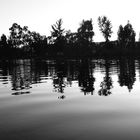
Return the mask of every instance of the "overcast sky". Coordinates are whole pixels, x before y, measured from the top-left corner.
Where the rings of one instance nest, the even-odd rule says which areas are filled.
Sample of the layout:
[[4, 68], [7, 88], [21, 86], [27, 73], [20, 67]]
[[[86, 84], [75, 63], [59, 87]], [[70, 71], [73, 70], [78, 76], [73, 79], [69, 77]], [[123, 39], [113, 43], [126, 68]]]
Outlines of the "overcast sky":
[[67, 30], [76, 31], [79, 26], [80, 22], [84, 19], [88, 19], [92, 18], [93, 20], [93, 26], [95, 34], [94, 41], [100, 41], [104, 40], [99, 30], [97, 20], [98, 16], [106, 15], [111, 21], [113, 26], [113, 34], [111, 40], [115, 40], [117, 37], [117, 31], [120, 24], [125, 25], [127, 22], [129, 20], [137, 34], [136, 39], [137, 40], [139, 36], [140, 28], [140, 4], [139, 0], [0, 0], [0, 34], [5, 33], [3, 34], [9, 35], [9, 29], [14, 22], [18, 23], [22, 26], [27, 25], [31, 31], [36, 31], [43, 35], [50, 35], [51, 25], [55, 23], [58, 19], [62, 18], [63, 20], [63, 27]]

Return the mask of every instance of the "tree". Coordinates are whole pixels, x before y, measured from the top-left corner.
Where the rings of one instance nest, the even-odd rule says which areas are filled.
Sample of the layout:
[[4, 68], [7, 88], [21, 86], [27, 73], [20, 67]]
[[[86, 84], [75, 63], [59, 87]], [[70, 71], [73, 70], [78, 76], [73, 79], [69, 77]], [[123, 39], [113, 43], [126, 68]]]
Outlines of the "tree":
[[74, 33], [69, 30], [67, 32], [66, 30], [65, 38], [67, 45], [69, 44], [71, 46], [76, 44], [78, 39], [77, 38], [77, 33]]
[[108, 20], [106, 16], [100, 17], [102, 16], [99, 16], [98, 21], [98, 23], [100, 30], [102, 33], [107, 43], [109, 41], [109, 37], [110, 38], [112, 33], [113, 33], [111, 29], [112, 29], [112, 25], [110, 20]]
[[38, 54], [42, 52], [43, 51], [45, 51], [44, 48], [47, 44], [45, 43], [46, 39], [46, 37], [44, 36], [42, 36], [38, 33], [34, 31], [32, 32], [30, 32], [30, 40], [31, 38], [30, 47], [31, 51], [37, 53]]
[[120, 25], [119, 28], [117, 35], [118, 33], [118, 41], [121, 43], [125, 42], [125, 40], [124, 29], [122, 25]]
[[0, 56], [6, 56], [7, 55], [8, 57], [8, 52], [9, 54], [8, 50], [9, 52], [7, 39], [6, 35], [2, 34], [0, 38]]
[[6, 35], [2, 34], [0, 42], [0, 46], [1, 44], [2, 46], [3, 47], [7, 46], [7, 39]]
[[14, 47], [12, 48], [16, 48], [19, 51], [23, 53], [23, 52], [27, 52], [31, 54], [32, 54], [33, 51], [35, 54], [39, 54], [44, 53], [45, 49], [46, 51], [47, 40], [45, 36], [41, 36], [39, 33], [35, 32], [31, 32], [28, 28], [29, 27], [25, 26], [22, 27], [16, 23], [15, 22], [9, 30], [10, 30], [10, 36], [8, 41], [8, 45]]
[[57, 24], [52, 25], [51, 38], [52, 36], [53, 42], [55, 45], [58, 51], [62, 51], [65, 43], [64, 31], [65, 32], [63, 28], [62, 27], [62, 23], [63, 23], [62, 19], [60, 19], [55, 23]]
[[125, 44], [125, 46], [134, 45], [135, 41], [135, 35], [136, 37], [135, 31], [134, 31], [132, 26], [129, 22], [128, 20], [128, 23], [123, 27], [121, 24], [118, 31], [118, 40], [120, 44]]
[[11, 41], [11, 45], [12, 43], [13, 47], [17, 48], [18, 47], [22, 44], [21, 37], [22, 33], [22, 29], [21, 26], [16, 23], [13, 23], [12, 27], [10, 29], [9, 27], [10, 33], [10, 38], [9, 38]]
[[28, 26], [24, 26], [22, 27], [16, 23], [14, 23], [10, 29], [9, 27], [10, 32], [10, 36], [9, 39], [13, 47], [17, 48], [25, 46], [29, 46], [31, 44], [32, 40], [31, 33], [28, 29]]
[[139, 32], [139, 37], [138, 41], [140, 42], [140, 34]]
[[22, 31], [22, 37], [21, 35], [22, 44], [23, 46], [27, 46], [31, 45], [32, 41], [31, 32], [28, 28], [28, 26], [23, 26]]
[[78, 40], [80, 44], [81, 42], [83, 46], [83, 44], [87, 44], [91, 43], [94, 35], [92, 21], [92, 19], [88, 20], [85, 21], [84, 19], [80, 25], [80, 27], [78, 29]]

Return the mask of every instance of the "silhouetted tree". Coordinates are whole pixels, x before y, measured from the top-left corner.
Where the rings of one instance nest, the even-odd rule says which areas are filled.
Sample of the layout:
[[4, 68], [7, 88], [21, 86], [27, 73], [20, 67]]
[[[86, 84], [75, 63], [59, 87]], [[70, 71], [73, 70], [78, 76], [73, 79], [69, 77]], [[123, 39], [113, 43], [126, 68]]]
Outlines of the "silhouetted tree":
[[135, 31], [134, 31], [132, 26], [129, 22], [128, 20], [128, 23], [123, 27], [121, 24], [118, 31], [118, 42], [123, 45], [127, 46], [134, 45], [135, 41], [135, 35], [136, 37]]
[[65, 40], [66, 38], [66, 43], [71, 45], [76, 43], [77, 41], [77, 33], [72, 33], [69, 29], [67, 32], [66, 30]]
[[6, 47], [7, 45], [7, 39], [6, 35], [2, 34], [0, 41], [0, 45], [3, 47]]
[[52, 25], [52, 27], [53, 31], [51, 31], [51, 35], [53, 40], [53, 42], [55, 45], [57, 49], [57, 51], [62, 51], [65, 43], [64, 30], [62, 27], [62, 23], [63, 23], [62, 19], [60, 19], [55, 23], [57, 24]]
[[9, 53], [8, 42], [7, 43], [7, 38], [3, 33], [2, 36], [0, 38], [0, 57], [6, 56], [10, 55], [7, 53]]
[[42, 36], [38, 33], [34, 31], [29, 33], [31, 34], [30, 35], [28, 39], [28, 35], [27, 37], [27, 41], [29, 38], [29, 42], [31, 51], [35, 53], [39, 54], [42, 49], [42, 46], [43, 36]]
[[21, 35], [22, 44], [23, 46], [27, 46], [31, 45], [32, 41], [31, 31], [28, 29], [28, 26], [23, 26], [22, 31], [22, 37]]
[[29, 52], [29, 54], [36, 53], [36, 54], [40, 54], [42, 51], [44, 54], [46, 50], [45, 47], [47, 44], [47, 40], [45, 36], [41, 36], [39, 33], [35, 32], [31, 32], [28, 28], [29, 27], [25, 26], [22, 27], [16, 23], [15, 22], [9, 30], [10, 30], [10, 36], [8, 42], [10, 47], [11, 45], [14, 48], [18, 48], [18, 52], [20, 51], [21, 53], [25, 52], [25, 53]]
[[82, 45], [86, 44], [86, 45], [92, 42], [92, 41], [94, 34], [93, 30], [92, 19], [88, 20], [83, 20], [82, 23], [81, 23], [79, 28], [78, 29], [78, 42], [82, 44]]
[[108, 20], [106, 16], [100, 17], [102, 16], [99, 16], [98, 21], [98, 23], [100, 30], [102, 33], [107, 43], [109, 41], [109, 37], [110, 38], [112, 33], [113, 33], [111, 29], [112, 29], [112, 25], [110, 20], [109, 19]]
[[31, 44], [33, 40], [31, 39], [33, 39], [30, 31], [29, 31], [27, 26], [24, 26], [22, 27], [16, 23], [14, 23], [11, 28], [9, 28], [10, 32], [10, 36], [9, 39], [13, 47], [17, 48], [25, 46], [27, 46], [31, 45]]
[[124, 29], [122, 25], [120, 25], [119, 28], [117, 35], [118, 33], [118, 40], [120, 43], [124, 43], [125, 42], [125, 38]]
[[22, 43], [21, 37], [22, 35], [22, 30], [21, 26], [16, 23], [13, 23], [12, 27], [10, 29], [9, 27], [10, 33], [10, 38], [9, 38], [11, 42], [11, 44], [14, 46], [12, 47], [18, 48]]
[[138, 41], [140, 42], [140, 34], [139, 32], [139, 37]]
[[32, 33], [31, 31], [32, 43], [37, 43], [43, 40], [43, 37], [38, 33], [34, 31]]

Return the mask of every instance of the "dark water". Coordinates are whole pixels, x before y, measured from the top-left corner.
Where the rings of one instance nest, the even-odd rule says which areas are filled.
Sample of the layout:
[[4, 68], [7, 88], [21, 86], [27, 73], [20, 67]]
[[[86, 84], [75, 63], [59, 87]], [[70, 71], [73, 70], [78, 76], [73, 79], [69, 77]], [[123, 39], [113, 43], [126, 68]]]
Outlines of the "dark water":
[[125, 139], [123, 138], [139, 139], [140, 119], [140, 60], [134, 59], [129, 59], [124, 57], [119, 59], [102, 59], [94, 60], [96, 59], [64, 60], [1, 60], [0, 63], [0, 137], [2, 139], [16, 140], [35, 139], [47, 140], [45, 139], [95, 139]]
[[139, 86], [138, 88], [140, 77], [140, 60], [137, 60], [125, 58], [122, 58], [118, 60], [108, 60], [110, 59], [102, 60], [104, 59], [96, 60], [92, 60], [88, 59], [84, 60], [26, 60], [0, 61], [0, 97], [15, 95], [38, 94], [44, 93], [45, 94], [50, 94], [51, 98], [55, 99], [60, 98], [58, 99], [63, 99], [71, 97], [75, 95], [70, 95], [69, 91], [70, 92], [76, 91], [76, 96], [94, 95], [103, 96], [112, 96], [112, 94], [120, 94], [120, 91], [124, 92], [125, 95], [132, 94], [137, 94], [139, 91]]

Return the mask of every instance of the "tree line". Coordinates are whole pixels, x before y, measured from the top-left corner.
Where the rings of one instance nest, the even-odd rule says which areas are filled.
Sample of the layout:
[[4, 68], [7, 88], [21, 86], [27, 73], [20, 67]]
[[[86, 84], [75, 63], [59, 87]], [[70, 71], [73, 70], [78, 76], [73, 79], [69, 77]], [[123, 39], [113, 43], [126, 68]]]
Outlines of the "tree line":
[[119, 38], [115, 41], [111, 41], [109, 40], [113, 32], [112, 29], [112, 24], [110, 20], [105, 16], [99, 16], [98, 21], [99, 30], [100, 30], [105, 40], [105, 42], [101, 43], [96, 43], [92, 40], [95, 35], [93, 28], [93, 23], [92, 19], [86, 20], [82, 20], [82, 21], [79, 27], [76, 32], [71, 32], [71, 30], [65, 30], [63, 27], [63, 23], [62, 19], [60, 19], [53, 25], [52, 26], [51, 35], [47, 37], [43, 36], [36, 32], [28, 30], [28, 26], [23, 26], [22, 28], [19, 24], [15, 23], [12, 24], [12, 27], [9, 28], [10, 33], [9, 37], [3, 34], [0, 38], [0, 56], [5, 57], [25, 57], [58, 56], [83, 56], [104, 55], [110, 53], [109, 51], [112, 51], [120, 53], [121, 52], [126, 52], [127, 50], [136, 48], [135, 38], [136, 34], [132, 26], [128, 20], [128, 22], [124, 27], [120, 25], [117, 33], [118, 37]]

